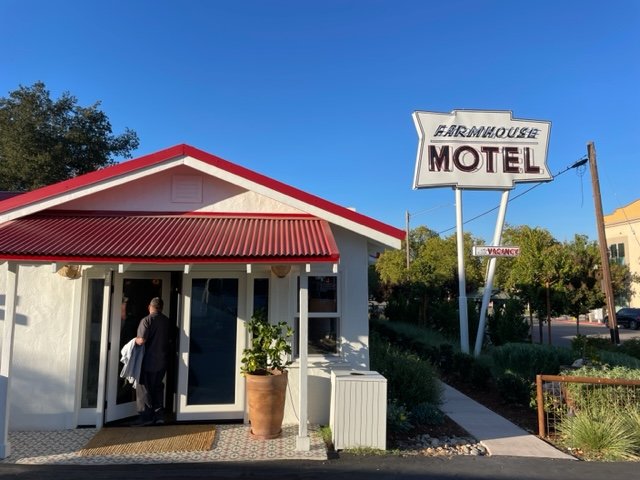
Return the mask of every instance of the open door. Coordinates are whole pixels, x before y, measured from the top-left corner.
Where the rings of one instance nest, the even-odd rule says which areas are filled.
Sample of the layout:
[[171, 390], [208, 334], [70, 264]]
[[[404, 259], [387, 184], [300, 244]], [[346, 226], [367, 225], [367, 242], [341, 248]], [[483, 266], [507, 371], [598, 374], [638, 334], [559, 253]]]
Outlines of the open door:
[[133, 272], [115, 275], [114, 284], [113, 304], [109, 339], [107, 391], [106, 396], [105, 422], [110, 422], [132, 416], [137, 414], [136, 403], [136, 393], [131, 384], [119, 377], [123, 366], [120, 362], [120, 352], [123, 346], [136, 336], [138, 324], [142, 318], [148, 314], [148, 304], [152, 298], [158, 296], [164, 299], [165, 304], [164, 308], [165, 312], [170, 312], [170, 274], [153, 272]]

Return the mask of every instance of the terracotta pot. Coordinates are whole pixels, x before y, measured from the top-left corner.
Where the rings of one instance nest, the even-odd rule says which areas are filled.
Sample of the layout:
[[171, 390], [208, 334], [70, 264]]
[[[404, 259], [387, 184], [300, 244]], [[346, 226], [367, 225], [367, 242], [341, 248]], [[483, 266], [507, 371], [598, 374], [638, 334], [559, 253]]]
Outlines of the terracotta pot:
[[288, 377], [287, 370], [281, 373], [277, 371], [272, 375], [255, 375], [245, 374], [248, 405], [248, 413], [251, 426], [250, 432], [253, 438], [260, 439], [270, 439], [279, 437], [282, 431], [282, 424], [284, 416], [285, 397]]

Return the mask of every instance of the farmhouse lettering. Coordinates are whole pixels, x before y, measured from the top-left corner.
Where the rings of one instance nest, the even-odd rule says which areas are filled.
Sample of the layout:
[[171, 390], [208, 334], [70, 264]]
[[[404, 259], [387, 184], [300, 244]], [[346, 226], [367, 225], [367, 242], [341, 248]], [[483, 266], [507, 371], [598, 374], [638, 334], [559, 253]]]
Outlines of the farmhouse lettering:
[[491, 126], [469, 127], [462, 125], [450, 125], [440, 124], [434, 134], [434, 137], [452, 137], [475, 138], [503, 138], [534, 139], [538, 137], [541, 129], [526, 127], [510, 127], [510, 128]]

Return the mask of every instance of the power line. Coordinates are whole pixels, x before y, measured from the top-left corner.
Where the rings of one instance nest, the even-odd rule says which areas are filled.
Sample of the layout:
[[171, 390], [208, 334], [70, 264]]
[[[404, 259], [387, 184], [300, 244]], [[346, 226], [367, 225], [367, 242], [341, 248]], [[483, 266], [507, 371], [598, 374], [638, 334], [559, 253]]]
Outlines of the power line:
[[[585, 157], [578, 160], [560, 172], [554, 175], [554, 179], [572, 169], [577, 168], [583, 167], [588, 162], [588, 158]], [[469, 223], [478, 219], [498, 209], [500, 205], [498, 205], [474, 217], [463, 222], [463, 225]], [[544, 184], [542, 183], [538, 183], [521, 193], [510, 198], [508, 202], [509, 203], [518, 198], [522, 196], [536, 188]], [[437, 233], [439, 235], [455, 229], [455, 226], [444, 230]]]

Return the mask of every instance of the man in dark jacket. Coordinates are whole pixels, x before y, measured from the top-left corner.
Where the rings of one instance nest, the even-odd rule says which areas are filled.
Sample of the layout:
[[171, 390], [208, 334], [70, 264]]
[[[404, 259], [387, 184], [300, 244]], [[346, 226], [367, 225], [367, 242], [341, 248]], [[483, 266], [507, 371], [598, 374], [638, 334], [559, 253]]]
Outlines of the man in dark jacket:
[[145, 350], [141, 370], [140, 380], [136, 388], [137, 409], [140, 416], [138, 424], [143, 425], [150, 425], [164, 422], [163, 409], [164, 385], [163, 381], [167, 368], [169, 355], [171, 324], [170, 319], [162, 313], [163, 307], [163, 299], [156, 297], [149, 302], [149, 315], [142, 319], [137, 330], [136, 344], [145, 346]]

